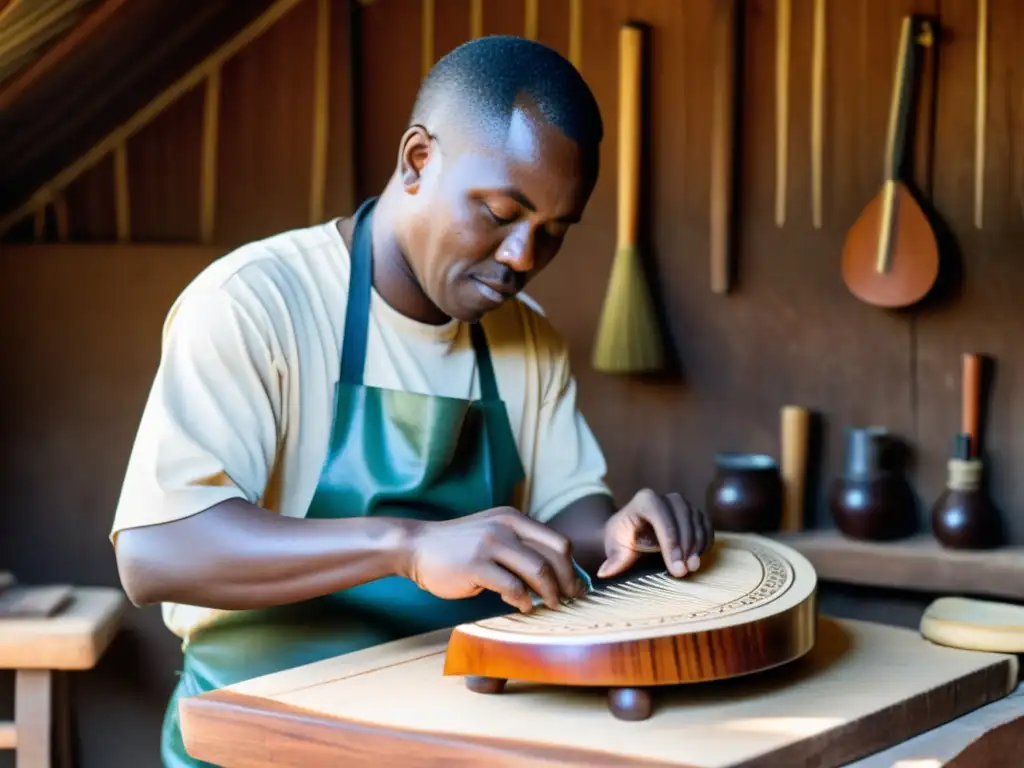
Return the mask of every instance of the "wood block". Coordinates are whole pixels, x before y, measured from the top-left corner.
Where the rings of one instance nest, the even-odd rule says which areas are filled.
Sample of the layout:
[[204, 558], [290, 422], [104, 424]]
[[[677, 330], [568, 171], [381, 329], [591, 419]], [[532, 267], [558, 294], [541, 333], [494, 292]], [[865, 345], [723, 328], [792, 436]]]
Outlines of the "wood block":
[[70, 602], [59, 614], [43, 618], [7, 618], [0, 620], [0, 669], [15, 669], [79, 670], [92, 668], [109, 644], [119, 627], [120, 619], [127, 601], [119, 589], [98, 587], [75, 587]]
[[73, 588], [69, 586], [11, 586], [0, 594], [0, 630], [2, 630], [3, 621], [10, 618], [47, 618], [57, 613], [69, 603], [73, 594]]
[[839, 766], [936, 727], [1011, 692], [1018, 672], [1015, 656], [962, 651], [931, 644], [914, 631], [858, 621], [821, 619], [815, 649], [799, 661], [756, 675], [661, 690], [652, 717], [639, 723], [617, 720], [608, 713], [604, 689], [554, 687], [509, 683], [504, 693], [486, 697], [467, 690], [462, 680], [441, 675], [449, 631], [432, 633], [278, 673], [182, 701], [182, 732], [189, 752], [198, 759], [239, 768], [250, 766], [405, 765], [412, 753], [421, 765], [488, 763], [498, 766], [583, 765], [712, 768], [796, 765]]
[[944, 597], [933, 602], [925, 611], [920, 622], [921, 635], [933, 642], [961, 649], [1020, 654], [1024, 652], [1024, 607], [1007, 603], [952, 597]]

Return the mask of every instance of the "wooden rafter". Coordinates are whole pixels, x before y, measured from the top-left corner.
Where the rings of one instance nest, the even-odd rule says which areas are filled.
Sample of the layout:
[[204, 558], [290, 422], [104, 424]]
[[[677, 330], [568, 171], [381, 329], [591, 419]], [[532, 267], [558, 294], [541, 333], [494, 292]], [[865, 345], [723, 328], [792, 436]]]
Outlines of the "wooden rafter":
[[48, 182], [40, 186], [21, 204], [0, 218], [0, 237], [25, 217], [53, 202], [55, 195], [111, 153], [187, 92], [204, 81], [216, 69], [265, 32], [303, 0], [277, 0], [254, 21], [139, 110], [127, 121], [113, 130], [90, 150], [66, 167]]
[[34, 62], [10, 80], [6, 85], [0, 86], [0, 110], [7, 108], [45, 74], [54, 69], [70, 54], [96, 34], [111, 17], [125, 4], [128, 0], [104, 0], [63, 38]]

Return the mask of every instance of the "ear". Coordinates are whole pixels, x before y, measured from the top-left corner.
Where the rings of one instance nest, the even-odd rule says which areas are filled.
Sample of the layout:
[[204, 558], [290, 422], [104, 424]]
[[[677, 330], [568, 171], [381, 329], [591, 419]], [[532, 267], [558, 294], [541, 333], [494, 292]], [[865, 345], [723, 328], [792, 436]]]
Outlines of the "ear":
[[398, 172], [405, 190], [408, 194], [416, 194], [419, 190], [423, 172], [432, 156], [433, 144], [429, 133], [422, 125], [414, 125], [404, 133], [401, 141], [398, 165]]

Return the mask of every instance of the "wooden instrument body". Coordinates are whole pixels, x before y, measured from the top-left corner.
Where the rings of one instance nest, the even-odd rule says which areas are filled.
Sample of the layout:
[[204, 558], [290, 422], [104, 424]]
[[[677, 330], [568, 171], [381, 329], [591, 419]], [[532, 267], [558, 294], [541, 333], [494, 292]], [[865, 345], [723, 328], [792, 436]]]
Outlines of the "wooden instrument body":
[[937, 239], [922, 209], [902, 179], [911, 129], [915, 87], [917, 46], [932, 46], [934, 36], [931, 21], [908, 15], [903, 22], [888, 130], [884, 182], [881, 189], [865, 208], [847, 235], [842, 256], [842, 275], [848, 289], [859, 299], [875, 306], [893, 308], [909, 306], [918, 302], [930, 292], [938, 277], [939, 255]]
[[714, 548], [703, 556], [700, 570], [679, 580], [664, 572], [629, 577], [616, 584], [604, 586], [555, 610], [542, 607], [527, 615], [513, 614], [455, 627], [449, 640], [444, 669], [446, 675], [467, 675], [467, 685], [478, 692], [498, 693], [507, 680], [556, 685], [611, 688], [612, 711], [624, 719], [642, 719], [651, 712], [649, 694], [640, 695], [638, 704], [616, 712], [625, 690], [633, 702], [637, 689], [719, 680], [758, 672], [793, 661], [813, 649], [817, 621], [817, 578], [813, 566], [795, 550], [757, 535], [717, 533]]

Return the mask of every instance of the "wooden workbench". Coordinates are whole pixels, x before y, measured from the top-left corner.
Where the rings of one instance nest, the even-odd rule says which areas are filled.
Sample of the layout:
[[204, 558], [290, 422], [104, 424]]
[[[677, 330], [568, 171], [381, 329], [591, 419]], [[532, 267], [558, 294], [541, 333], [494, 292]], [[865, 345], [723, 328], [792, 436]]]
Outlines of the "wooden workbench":
[[15, 670], [15, 722], [0, 722], [0, 750], [15, 749], [18, 768], [49, 768], [56, 764], [51, 748], [53, 732], [57, 732], [57, 756], [60, 762], [69, 760], [66, 732], [70, 715], [70, 697], [65, 673], [93, 668], [106, 650], [118, 630], [127, 602], [121, 590], [102, 587], [79, 587], [74, 589], [67, 605], [54, 615], [44, 618], [3, 618], [0, 622], [0, 669]]
[[229, 768], [266, 768], [334, 766], [439, 765], [443, 762], [502, 766], [627, 765], [721, 768], [728, 766], [841, 766], [895, 746], [1008, 695], [1016, 688], [1018, 665], [1016, 656], [970, 652], [933, 645], [915, 631], [864, 622], [821, 618], [816, 648], [805, 659], [759, 675], [662, 692], [655, 715], [642, 723], [612, 719], [601, 691], [545, 688], [511, 684], [504, 695], [489, 696], [468, 692], [460, 679], [441, 675], [448, 632], [431, 633], [252, 680], [184, 701], [180, 704], [186, 748], [196, 757]]

